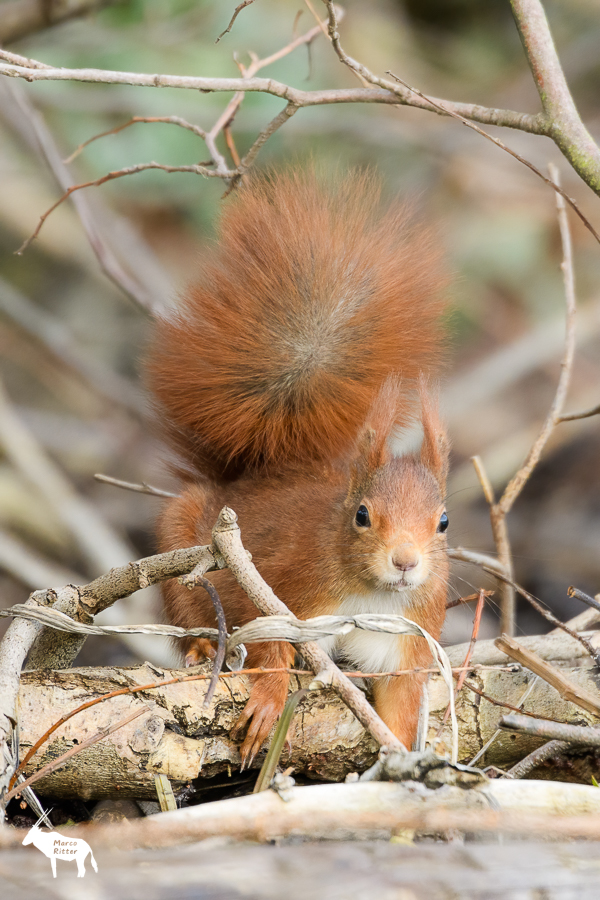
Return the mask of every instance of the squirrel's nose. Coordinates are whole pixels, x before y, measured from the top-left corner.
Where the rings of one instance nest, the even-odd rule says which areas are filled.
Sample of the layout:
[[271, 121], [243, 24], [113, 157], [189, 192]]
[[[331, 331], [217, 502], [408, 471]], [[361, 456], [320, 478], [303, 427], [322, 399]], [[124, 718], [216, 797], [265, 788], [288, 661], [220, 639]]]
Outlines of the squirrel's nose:
[[399, 547], [393, 552], [392, 561], [394, 566], [401, 571], [405, 572], [410, 570], [416, 568], [420, 560], [420, 555], [417, 549], [413, 546]]

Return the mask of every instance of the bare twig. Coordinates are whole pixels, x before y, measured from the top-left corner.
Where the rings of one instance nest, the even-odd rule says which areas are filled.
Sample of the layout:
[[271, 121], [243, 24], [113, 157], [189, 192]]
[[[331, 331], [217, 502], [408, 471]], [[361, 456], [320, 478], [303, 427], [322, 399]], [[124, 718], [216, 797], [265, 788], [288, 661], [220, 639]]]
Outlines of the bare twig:
[[150, 117], [135, 116], [126, 122], [93, 136], [82, 143], [64, 161], [65, 165], [73, 162], [85, 148], [98, 139], [111, 135], [115, 135], [136, 123], [161, 123], [174, 124], [185, 129], [190, 131], [204, 140], [206, 132], [198, 126], [188, 122], [184, 119], [178, 116], [174, 116], [155, 117]]
[[[490, 509], [490, 519], [499, 559], [503, 571], [495, 573], [501, 582], [501, 628], [503, 633], [513, 635], [515, 630], [515, 601], [512, 560], [506, 517], [537, 464], [544, 448], [554, 428], [558, 424], [568, 389], [573, 364], [575, 348], [575, 318], [576, 310], [571, 240], [563, 193], [560, 189], [556, 198], [563, 253], [562, 267], [565, 287], [566, 307], [566, 328], [565, 345], [560, 377], [553, 402], [545, 422], [524, 463], [506, 487], [500, 500], [496, 502], [493, 489], [480, 459], [476, 456], [472, 460]], [[552, 166], [553, 185], [558, 184], [558, 171]], [[532, 597], [521, 590], [522, 594], [535, 604]], [[537, 607], [545, 616], [547, 612], [537, 605]]]
[[504, 635], [495, 641], [496, 646], [510, 657], [531, 670], [557, 690], [562, 698], [579, 706], [595, 716], [600, 717], [600, 696], [594, 696], [591, 692], [579, 687], [571, 681], [559, 670], [542, 659], [536, 654], [526, 649], [511, 637]]
[[515, 779], [519, 779], [526, 778], [533, 770], [546, 761], [562, 755], [565, 751], [569, 749], [569, 744], [563, 741], [557, 740], [553, 740], [534, 750], [505, 773], [505, 777]]
[[594, 609], [600, 612], [600, 602], [596, 599], [591, 597], [582, 591], [570, 585], [567, 592], [569, 597], [573, 597], [583, 602]]
[[486, 500], [489, 506], [492, 532], [498, 555], [498, 561], [502, 568], [502, 574], [506, 575], [509, 581], [501, 581], [500, 587], [501, 633], [514, 634], [516, 621], [516, 609], [514, 589], [510, 583], [513, 578], [512, 554], [505, 516], [496, 501], [494, 492], [482, 461], [477, 455], [471, 459], [481, 485]]
[[578, 412], [561, 415], [556, 418], [556, 423], [559, 423], [587, 418], [600, 414], [600, 403], [592, 408]]
[[480, 589], [480, 591], [464, 597], [460, 597], [454, 600], [447, 602], [446, 607], [447, 610], [479, 599], [482, 592], [485, 598], [493, 597], [494, 591]]
[[[474, 619], [471, 640], [463, 664], [464, 670], [459, 676], [456, 687], [455, 699], [461, 689], [467, 675], [467, 671], [478, 636], [486, 595], [487, 592], [480, 588]], [[444, 717], [444, 722], [446, 721], [449, 713], [449, 708]]]
[[[73, 202], [91, 247], [104, 274], [146, 314], [165, 310], [165, 298], [171, 294], [171, 281], [153, 255], [131, 226], [113, 212], [99, 208], [103, 216], [99, 216], [84, 192], [73, 194]], [[0, 104], [11, 125], [25, 142], [46, 161], [59, 186], [65, 191], [72, 183], [72, 177], [63, 162], [54, 140], [42, 116], [34, 107], [27, 92], [19, 84], [7, 82], [0, 92]], [[108, 228], [102, 220], [107, 218], [109, 222]], [[124, 260], [127, 268], [123, 266], [120, 260]], [[135, 277], [130, 274], [133, 269]]]
[[236, 174], [234, 170], [223, 172], [210, 169], [202, 165], [171, 166], [152, 161], [148, 163], [139, 163], [119, 170], [115, 170], [97, 179], [71, 186], [63, 194], [48, 210], [42, 214], [37, 226], [32, 234], [16, 251], [17, 255], [22, 255], [39, 233], [49, 215], [75, 192], [87, 187], [100, 186], [112, 180], [150, 170], [159, 170], [169, 173], [191, 173], [209, 177], [231, 178]]
[[[291, 616], [288, 608], [277, 598], [272, 590], [262, 579], [244, 551], [241, 543], [237, 517], [230, 509], [226, 508], [221, 512], [213, 533], [213, 541], [227, 562], [234, 576], [260, 611], [266, 616], [279, 615]], [[302, 644], [302, 655], [316, 674], [327, 672], [331, 684], [349, 706], [364, 727], [368, 729], [380, 744], [402, 748], [402, 744], [377, 715], [362, 693], [342, 674], [322, 648], [315, 641]]]
[[499, 726], [504, 729], [536, 737], [563, 741], [584, 746], [600, 747], [600, 728], [594, 727], [584, 727], [549, 721], [547, 720], [526, 718], [521, 715], [509, 715], [504, 717], [499, 721]]
[[[486, 593], [483, 589], [480, 589], [478, 596], [478, 601], [475, 613], [471, 638], [463, 664], [463, 669], [458, 678], [454, 694], [455, 703], [464, 684], [468, 673], [468, 669], [473, 651], [479, 632]], [[446, 722], [450, 713], [450, 704], [448, 704], [442, 719], [438, 736]]]
[[[300, 107], [362, 102], [395, 105], [401, 104], [424, 109], [431, 109], [431, 98], [425, 102], [407, 92], [405, 97], [399, 96], [396, 85], [388, 81], [389, 87], [379, 90], [362, 88], [303, 91], [269, 78], [218, 78], [125, 72], [97, 69], [74, 69], [51, 67], [33, 60], [33, 65], [29, 67], [7, 63], [0, 63], [0, 75], [32, 81], [75, 81], [87, 83], [122, 84], [151, 87], [166, 87], [209, 92], [258, 92], [270, 94], [292, 102]], [[451, 108], [468, 118], [487, 124], [501, 125], [540, 135], [546, 134], [542, 118], [510, 110], [488, 108], [473, 104], [444, 101], [439, 101], [445, 105], [445, 116]], [[265, 63], [280, 58], [282, 51], [277, 51]]]
[[[415, 88], [409, 85], [393, 73], [389, 72], [395, 80], [424, 100], [430, 102], [432, 106], [459, 120], [465, 125], [478, 133], [519, 161], [533, 172], [567, 202], [596, 240], [600, 243], [600, 235], [581, 211], [574, 199], [567, 195], [556, 181], [546, 177], [535, 165], [499, 140], [486, 132], [465, 117], [453, 111], [443, 104], [428, 97]], [[598, 188], [594, 188], [598, 193], [599, 183]]]
[[[562, 70], [554, 49], [546, 20], [539, 0], [513, 0], [513, 11], [519, 27], [524, 26], [530, 34], [527, 16], [536, 15], [544, 46], [543, 77], [537, 84], [544, 91], [547, 78], [553, 80], [553, 92], [556, 99], [544, 107], [544, 112], [535, 117], [536, 127], [541, 128], [543, 133], [552, 138], [577, 172], [596, 193], [600, 193], [600, 150], [582, 125], [568, 91]], [[457, 105], [427, 97], [388, 71], [396, 83], [385, 80], [348, 55], [342, 48], [339, 35], [337, 10], [332, 0], [324, 0], [328, 11], [330, 39], [339, 59], [351, 70], [372, 84], [396, 93], [401, 104], [420, 105], [409, 101], [410, 94], [416, 95], [423, 103], [430, 103], [429, 108], [441, 114], [456, 117], [504, 149], [550, 184], [549, 180], [532, 164], [474, 125], [473, 120], [485, 124], [507, 125], [507, 120], [500, 116], [491, 116], [486, 120], [484, 116], [495, 111], [484, 109], [484, 115], [470, 115]], [[525, 49], [531, 64], [533, 45], [524, 40]], [[583, 223], [600, 239], [586, 219]], [[526, 15], [520, 14], [519, 7], [528, 9]], [[561, 189], [555, 185], [550, 185], [561, 193]], [[566, 202], [575, 203], [565, 195]], [[527, 130], [517, 123], [516, 128]], [[585, 156], [583, 160], [578, 158], [579, 153]], [[550, 47], [554, 55], [551, 60]], [[562, 82], [559, 86], [559, 75]]]
[[[469, 765], [474, 766], [486, 753], [501, 734], [501, 730], [497, 728], [488, 740], [470, 761]], [[527, 686], [526, 689], [518, 701], [518, 707], [522, 707], [522, 706], [533, 691], [535, 686], [538, 681], [538, 677], [536, 675]], [[472, 689], [471, 685], [468, 686]]]
[[[520, 715], [537, 719], [545, 719], [546, 717], [541, 716], [536, 712], [530, 712], [506, 702], [493, 697], [477, 687], [465, 679], [464, 686], [491, 704], [500, 708], [508, 709]], [[547, 717], [547, 721], [555, 722], [554, 720]]]
[[53, 67], [43, 63], [8, 51], [3, 48], [0, 48], [0, 59], [10, 63], [28, 68], [51, 68]]
[[[532, 595], [516, 582], [512, 581], [512, 585], [516, 591], [528, 601], [536, 610], [541, 615], [549, 622], [566, 633], [571, 637], [579, 642], [586, 650], [594, 661], [597, 666], [600, 666], [600, 650], [596, 649], [588, 639], [583, 635], [574, 630], [566, 624], [562, 622], [547, 609]], [[497, 572], [498, 579], [505, 580], [506, 577]]]
[[177, 498], [177, 494], [157, 488], [144, 482], [140, 484], [123, 481], [97, 472], [94, 477], [97, 481], [115, 486], [130, 491], [148, 494], [154, 496], [165, 498]]
[[246, 7], [252, 4], [255, 0], [243, 0], [236, 8], [230, 20], [228, 25], [224, 31], [219, 35], [215, 41], [215, 45], [225, 36], [223, 35], [230, 33], [234, 23], [237, 17], [242, 10]]
[[477, 565], [483, 568], [493, 574], [500, 573], [505, 574], [505, 568], [503, 564], [493, 556], [476, 551], [472, 551], [461, 547], [456, 548], [449, 548], [447, 551], [448, 556], [452, 559]]
[[77, 17], [83, 16], [95, 11], [119, 2], [119, 0], [71, 0], [67, 3], [32, 3], [28, 0], [12, 0], [12, 2], [4, 3], [0, 23], [0, 43], [7, 44], [61, 22]]
[[[563, 253], [562, 267], [565, 288], [566, 310], [566, 327], [564, 355], [561, 364], [561, 373], [553, 402], [545, 422], [536, 441], [531, 449], [526, 461], [507, 486], [498, 505], [504, 514], [509, 512], [538, 461], [547, 442], [560, 417], [566, 398], [572, 370], [575, 348], [575, 325], [576, 307], [572, 249], [572, 244], [566, 209], [562, 194], [557, 194], [556, 200]], [[550, 170], [554, 180], [558, 181], [558, 170], [553, 165]]]
[[225, 613], [218, 593], [212, 583], [199, 572], [192, 571], [186, 578], [185, 582], [190, 590], [195, 585], [202, 586], [208, 594], [214, 609], [218, 627], [218, 648], [213, 663], [211, 678], [203, 704], [204, 708], [209, 705], [217, 686], [219, 677], [225, 658], [227, 647], [227, 629]]

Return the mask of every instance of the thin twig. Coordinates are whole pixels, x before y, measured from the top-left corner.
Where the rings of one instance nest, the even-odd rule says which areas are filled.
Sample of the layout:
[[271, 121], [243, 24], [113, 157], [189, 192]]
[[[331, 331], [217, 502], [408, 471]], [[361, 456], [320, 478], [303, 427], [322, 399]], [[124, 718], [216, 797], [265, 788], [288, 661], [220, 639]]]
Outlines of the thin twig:
[[[538, 600], [515, 581], [511, 581], [512, 585], [518, 593], [522, 596], [549, 622], [566, 633], [575, 640], [579, 641], [589, 654], [597, 666], [600, 666], [600, 651], [595, 648], [587, 638], [575, 631], [556, 617], [547, 609]], [[509, 580], [499, 573], [493, 573], [502, 580]]]
[[568, 87], [553, 40], [541, 0], [511, 0], [512, 11], [541, 101], [545, 117], [549, 125], [549, 135], [563, 154], [589, 186], [597, 192], [600, 190], [600, 149], [582, 122]]
[[563, 674], [563, 672], [548, 663], [539, 656], [525, 648], [512, 638], [504, 635], [495, 641], [496, 646], [510, 657], [529, 669], [557, 690], [562, 698], [579, 706], [596, 717], [600, 717], [600, 697], [574, 683]]
[[216, 45], [223, 38], [225, 34], [230, 33], [234, 23], [237, 17], [244, 8], [252, 4], [255, 0], [243, 0], [236, 8], [232, 16], [226, 29], [219, 35], [215, 41]]
[[[474, 766], [487, 752], [491, 746], [501, 734], [501, 730], [497, 728], [492, 735], [471, 760], [470, 759], [469, 766]], [[526, 689], [518, 702], [518, 706], [521, 707], [529, 697], [538, 681], [538, 676], [535, 676], [527, 686]], [[471, 685], [468, 686], [473, 689]]]
[[471, 563], [479, 566], [492, 574], [501, 573], [505, 574], [505, 568], [503, 564], [493, 556], [476, 551], [469, 550], [461, 547], [447, 549], [447, 555], [452, 559], [463, 562]]
[[[0, 75], [32, 81], [77, 81], [87, 83], [122, 84], [151, 87], [169, 87], [187, 90], [210, 92], [258, 92], [270, 94], [293, 102], [300, 107], [319, 106], [340, 103], [381, 103], [394, 106], [399, 104], [431, 110], [431, 104], [414, 97], [399, 96], [393, 82], [388, 82], [389, 86], [380, 90], [360, 88], [304, 91], [269, 78], [220, 78], [127, 72], [98, 69], [75, 69], [51, 67], [34, 60], [32, 68], [8, 63], [0, 63]], [[547, 135], [547, 127], [542, 117], [510, 110], [489, 108], [473, 104], [442, 100], [445, 107], [444, 115], [449, 115], [448, 109], [456, 110], [465, 116], [483, 123], [515, 128], [522, 131], [542, 135]], [[284, 55], [281, 50], [263, 62], [272, 62]], [[306, 40], [295, 39], [294, 45], [305, 44]]]
[[16, 252], [16, 255], [22, 255], [37, 236], [49, 215], [75, 192], [85, 188], [99, 186], [116, 179], [141, 172], [155, 169], [170, 173], [191, 173], [209, 177], [232, 178], [236, 172], [227, 170], [227, 174], [210, 169], [202, 165], [171, 166], [152, 161], [148, 163], [140, 163], [118, 170], [114, 170], [97, 179], [71, 186], [63, 194], [55, 203], [42, 214], [36, 228], [31, 236], [26, 239]]
[[211, 678], [208, 689], [203, 702], [205, 708], [209, 705], [217, 686], [219, 677], [225, 658], [227, 646], [227, 629], [225, 613], [218, 593], [213, 584], [200, 573], [196, 574], [193, 572], [179, 580], [190, 588], [197, 585], [203, 587], [209, 596], [216, 615], [218, 628], [218, 648], [213, 663]]
[[227, 147], [231, 156], [233, 162], [237, 169], [239, 168], [241, 160], [231, 131], [230, 124], [223, 127], [223, 133]]
[[583, 602], [594, 609], [600, 611], [600, 602], [596, 599], [591, 597], [582, 591], [573, 586], [569, 586], [567, 593], [569, 597], [573, 597]]
[[[486, 500], [489, 506], [491, 530], [498, 555], [498, 561], [502, 567], [502, 573], [512, 580], [514, 576], [511, 547], [505, 515], [496, 501], [494, 491], [480, 456], [474, 456], [471, 460], [479, 480]], [[500, 606], [501, 616], [500, 627], [502, 633], [513, 635], [516, 629], [516, 606], [514, 589], [510, 583], [500, 581]]]
[[[563, 253], [563, 261], [561, 265], [564, 280], [566, 307], [566, 326], [564, 355], [561, 364], [561, 372], [554, 399], [544, 424], [537, 439], [531, 449], [526, 461], [507, 486], [499, 502], [500, 507], [505, 515], [509, 512], [537, 463], [546, 444], [560, 417], [566, 398], [573, 366], [575, 347], [575, 328], [576, 306], [572, 248], [572, 244], [567, 214], [562, 191], [556, 197], [559, 224]], [[551, 165], [550, 170], [555, 182], [560, 176], [556, 167]]]
[[206, 132], [198, 126], [188, 122], [184, 119], [178, 116], [155, 117], [150, 117], [134, 116], [128, 121], [122, 124], [95, 135], [85, 141], [78, 146], [69, 157], [64, 160], [65, 165], [73, 162], [85, 148], [98, 139], [111, 135], [115, 135], [136, 123], [163, 123], [174, 124], [192, 132], [204, 140]]
[[588, 418], [600, 414], [600, 403], [592, 408], [578, 412], [558, 416], [556, 419], [557, 424], [564, 422]]
[[429, 102], [431, 106], [460, 121], [465, 125], [478, 133], [519, 161], [533, 172], [567, 202], [596, 240], [600, 244], [600, 235], [581, 211], [574, 199], [567, 195], [556, 181], [546, 177], [535, 165], [499, 140], [486, 132], [464, 116], [444, 104], [425, 95], [417, 89], [409, 85], [392, 72], [388, 72], [396, 81], [425, 101]]
[[540, 716], [538, 712], [528, 712], [521, 707], [515, 706], [505, 701], [502, 701], [492, 697], [490, 695], [478, 688], [470, 682], [465, 679], [464, 686], [491, 704], [498, 707], [510, 710], [520, 715], [537, 719], [546, 719], [549, 721], [554, 722], [554, 720], [549, 717]]
[[176, 498], [180, 495], [157, 488], [144, 482], [140, 484], [123, 481], [97, 472], [94, 477], [97, 481], [115, 486], [127, 490], [147, 494], [164, 498]]
[[[463, 669], [458, 678], [454, 694], [455, 704], [467, 676], [467, 671], [479, 632], [486, 592], [481, 588], [478, 595], [478, 601], [475, 613], [471, 638], [463, 664]], [[442, 719], [440, 730], [447, 721], [450, 713], [450, 704], [448, 704]]]
[[[165, 297], [170, 295], [172, 288], [169, 277], [132, 226], [113, 211], [100, 208], [101, 217], [84, 192], [73, 194], [73, 203], [89, 243], [104, 274], [145, 314], [155, 314], [165, 310]], [[62, 191], [66, 190], [72, 183], [71, 174], [62, 161], [62, 156], [43, 117], [33, 104], [29, 95], [22, 85], [9, 83], [0, 98], [4, 112], [8, 113], [12, 125], [22, 140], [45, 160]]]
[[482, 592], [485, 598], [487, 598], [494, 596], [494, 591], [480, 589], [480, 591], [464, 597], [460, 597], [454, 600], [448, 601], [446, 605], [447, 610], [479, 599]]

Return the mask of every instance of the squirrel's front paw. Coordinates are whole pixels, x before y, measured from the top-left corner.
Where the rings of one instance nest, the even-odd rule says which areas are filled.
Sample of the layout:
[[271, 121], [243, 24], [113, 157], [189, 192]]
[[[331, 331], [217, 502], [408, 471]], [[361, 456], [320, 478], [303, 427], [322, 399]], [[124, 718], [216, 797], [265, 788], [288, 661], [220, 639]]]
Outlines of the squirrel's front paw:
[[185, 656], [185, 668], [197, 665], [207, 659], [214, 659], [217, 654], [211, 643], [206, 639], [197, 638], [190, 641], [187, 648]]
[[251, 697], [231, 732], [231, 736], [235, 739], [239, 737], [248, 723], [247, 733], [240, 749], [240, 754], [242, 762], [241, 771], [250, 767], [255, 757], [268, 737], [271, 730], [282, 710], [282, 704], [273, 700], [265, 700]]

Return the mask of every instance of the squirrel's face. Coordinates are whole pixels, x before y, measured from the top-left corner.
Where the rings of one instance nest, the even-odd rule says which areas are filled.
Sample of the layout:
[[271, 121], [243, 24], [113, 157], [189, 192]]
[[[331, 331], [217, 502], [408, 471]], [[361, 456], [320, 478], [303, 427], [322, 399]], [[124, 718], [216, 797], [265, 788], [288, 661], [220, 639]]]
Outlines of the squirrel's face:
[[410, 591], [418, 588], [430, 579], [445, 578], [447, 573], [446, 536], [448, 521], [441, 489], [434, 475], [416, 456], [390, 459], [378, 472], [364, 492], [355, 496], [354, 503], [347, 507], [348, 517], [346, 539], [346, 564], [350, 563], [358, 580], [371, 590]]

